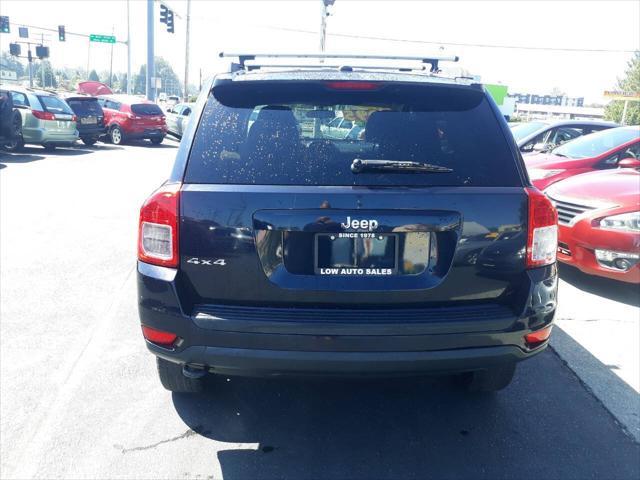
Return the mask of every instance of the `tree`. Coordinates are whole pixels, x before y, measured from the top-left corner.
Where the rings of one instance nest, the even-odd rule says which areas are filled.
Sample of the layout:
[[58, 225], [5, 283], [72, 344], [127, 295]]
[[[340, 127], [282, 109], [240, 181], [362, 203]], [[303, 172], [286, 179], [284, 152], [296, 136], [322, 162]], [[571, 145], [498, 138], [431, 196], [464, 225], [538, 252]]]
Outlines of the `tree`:
[[119, 89], [124, 93], [126, 93], [128, 84], [128, 79], [126, 74], [122, 74], [121, 76], [120, 74], [120, 80]]
[[140, 68], [139, 74], [134, 76], [133, 91], [134, 94], [145, 94], [146, 88], [146, 65], [142, 65]]
[[14, 71], [17, 77], [19, 78], [25, 75], [25, 69], [22, 63], [16, 58], [10, 55], [6, 52], [2, 52], [1, 57], [2, 63], [6, 65], [8, 69]]
[[[628, 63], [624, 78], [618, 80], [617, 86], [620, 91], [640, 94], [640, 51], [636, 51], [633, 57]], [[624, 108], [624, 101], [614, 100], [609, 103], [605, 108], [605, 118], [617, 122], [621, 122]], [[628, 105], [625, 123], [629, 125], [635, 125], [640, 124], [640, 102], [628, 102]]]
[[[43, 60], [39, 62], [34, 62], [33, 67], [33, 74], [35, 85], [40, 87], [49, 88], [56, 88], [58, 85], [58, 83], [50, 62], [47, 60]], [[43, 81], [43, 69], [44, 71], [44, 84]]]
[[[156, 57], [155, 61], [156, 77], [161, 79], [162, 85], [161, 90], [175, 95], [182, 96], [182, 86], [179, 78], [169, 63], [161, 57]], [[134, 87], [134, 94], [144, 94], [146, 91], [146, 65], [142, 65], [138, 74], [135, 78]], [[170, 91], [167, 90], [168, 87]]]
[[93, 81], [100, 81], [100, 79], [95, 69], [93, 71], [92, 69], [89, 75], [88, 80]]

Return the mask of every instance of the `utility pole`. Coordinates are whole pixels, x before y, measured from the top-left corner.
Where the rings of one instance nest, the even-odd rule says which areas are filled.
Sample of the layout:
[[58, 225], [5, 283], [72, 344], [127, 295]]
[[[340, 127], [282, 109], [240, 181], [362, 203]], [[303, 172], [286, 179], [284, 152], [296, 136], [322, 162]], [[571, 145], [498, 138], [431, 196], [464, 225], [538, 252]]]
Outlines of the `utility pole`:
[[[41, 75], [42, 83], [42, 88], [46, 88], [45, 81], [44, 63], [44, 59], [42, 57], [40, 60]], [[41, 45], [44, 45], [44, 35], [45, 34], [41, 33]]]
[[[114, 46], [113, 42], [111, 45], [110, 60], [109, 80], [108, 84], [110, 89], [112, 86], [112, 79], [113, 73], [112, 75], [113, 57], [113, 44]], [[114, 27], [112, 24], [112, 36], [114, 33]]]
[[29, 43], [28, 50], [28, 60], [29, 80], [30, 88], [33, 88], [33, 58], [31, 50], [31, 46]]
[[189, 68], [189, 53], [190, 31], [190, 18], [191, 0], [187, 0], [186, 28], [186, 34], [185, 57], [185, 63], [184, 86], [184, 102], [188, 102], [189, 97], [188, 94]]
[[92, 43], [89, 39], [88, 41], [88, 47], [87, 60], [87, 64], [86, 75], [87, 75], [86, 79], [88, 80], [89, 79], [90, 69], [89, 71], [90, 65], [90, 57], [91, 43]]
[[132, 86], [131, 71], [131, 48], [130, 25], [130, 0], [127, 0], [127, 92], [126, 92], [129, 96], [131, 93]]
[[147, 59], [146, 82], [146, 95], [148, 100], [155, 101], [155, 86], [154, 82], [155, 78], [154, 49], [154, 0], [147, 0]]
[[335, 0], [322, 0], [323, 6], [322, 4], [320, 35], [320, 51], [323, 52], [325, 51], [326, 43], [326, 34], [327, 18], [330, 14], [327, 8], [335, 3]]

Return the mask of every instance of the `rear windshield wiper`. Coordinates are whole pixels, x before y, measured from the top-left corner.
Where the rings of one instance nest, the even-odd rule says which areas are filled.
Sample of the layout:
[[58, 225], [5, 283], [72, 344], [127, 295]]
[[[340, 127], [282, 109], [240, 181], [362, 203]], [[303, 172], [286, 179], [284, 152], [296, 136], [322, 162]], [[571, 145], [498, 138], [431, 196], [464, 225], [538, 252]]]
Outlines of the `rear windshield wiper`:
[[353, 160], [350, 169], [355, 174], [370, 171], [387, 171], [397, 173], [410, 173], [414, 172], [435, 173], [449, 173], [454, 171], [449, 168], [431, 164], [412, 161], [390, 160], [383, 160], [361, 159], [357, 158]]

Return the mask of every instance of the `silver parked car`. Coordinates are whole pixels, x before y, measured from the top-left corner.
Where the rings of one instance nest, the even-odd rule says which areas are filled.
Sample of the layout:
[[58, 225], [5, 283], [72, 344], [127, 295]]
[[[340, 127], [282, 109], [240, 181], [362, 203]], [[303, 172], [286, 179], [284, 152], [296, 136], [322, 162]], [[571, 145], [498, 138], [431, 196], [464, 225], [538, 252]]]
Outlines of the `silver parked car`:
[[71, 146], [80, 138], [76, 126], [76, 116], [70, 107], [63, 99], [52, 93], [40, 90], [12, 86], [8, 88], [15, 108], [19, 109], [22, 119], [22, 136], [4, 146], [5, 150], [14, 151], [19, 150], [26, 144], [36, 144], [44, 146], [47, 150], [52, 150], [59, 146]]
[[192, 103], [179, 103], [167, 110], [166, 115], [166, 122], [168, 129], [168, 133], [180, 138], [185, 130], [189, 120], [189, 115], [191, 114], [194, 104]]
[[523, 123], [517, 123], [509, 124], [512, 133], [521, 152], [524, 153], [549, 151], [559, 145], [578, 137], [602, 130], [620, 126], [612, 122], [583, 120], [558, 120], [556, 121], [534, 121]]

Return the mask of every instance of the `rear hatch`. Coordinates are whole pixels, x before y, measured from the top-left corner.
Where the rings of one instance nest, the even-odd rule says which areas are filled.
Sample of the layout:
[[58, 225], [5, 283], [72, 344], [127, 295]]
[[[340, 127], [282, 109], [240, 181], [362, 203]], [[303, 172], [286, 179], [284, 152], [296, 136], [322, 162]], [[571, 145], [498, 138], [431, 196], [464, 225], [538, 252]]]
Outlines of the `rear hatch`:
[[96, 98], [92, 97], [71, 98], [67, 99], [67, 102], [77, 117], [77, 129], [81, 132], [88, 129], [94, 129], [97, 127], [102, 127], [104, 123], [104, 113]]
[[[526, 281], [525, 264], [527, 200], [517, 162], [489, 101], [480, 87], [417, 83], [281, 81], [231, 82], [216, 84], [207, 102], [195, 134], [184, 176], [180, 202], [180, 272], [178, 279], [185, 310], [202, 312], [212, 305], [277, 307], [374, 309], [382, 306], [408, 309], [435, 305], [506, 304], [519, 309], [516, 292]], [[327, 125], [337, 117], [350, 120], [361, 132], [351, 138], [326, 137]], [[377, 165], [373, 160], [416, 162], [433, 166], [416, 172], [415, 163]], [[360, 170], [353, 165], [358, 158]]]
[[133, 120], [137, 126], [146, 128], [155, 129], [165, 126], [165, 118], [164, 114], [158, 105], [150, 103], [131, 104], [131, 111], [134, 116]]

